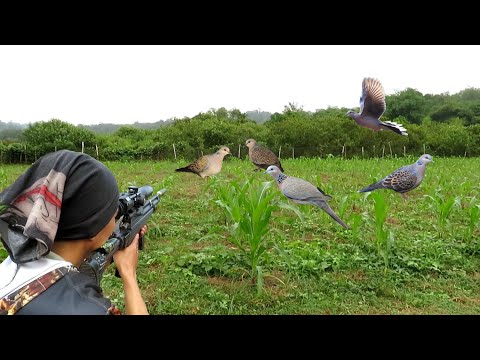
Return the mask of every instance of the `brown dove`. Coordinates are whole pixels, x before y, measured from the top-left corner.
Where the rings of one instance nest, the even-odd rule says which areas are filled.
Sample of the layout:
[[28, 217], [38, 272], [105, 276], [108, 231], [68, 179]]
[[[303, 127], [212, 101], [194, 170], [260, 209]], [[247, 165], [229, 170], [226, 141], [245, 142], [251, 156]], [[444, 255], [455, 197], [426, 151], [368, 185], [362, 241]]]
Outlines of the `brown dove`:
[[249, 158], [252, 163], [257, 167], [254, 171], [258, 171], [261, 169], [267, 169], [270, 165], [274, 165], [278, 167], [282, 172], [284, 171], [278, 158], [271, 150], [257, 143], [255, 139], [249, 139], [246, 141], [246, 145], [249, 149]]
[[269, 166], [265, 172], [271, 175], [276, 181], [281, 192], [289, 199], [299, 204], [311, 204], [319, 207], [335, 220], [339, 224], [346, 229], [350, 229], [333, 211], [327, 202], [332, 197], [328, 195], [318, 187], [305, 180], [283, 174], [278, 167], [273, 165], [274, 166]]
[[217, 152], [208, 155], [204, 155], [185, 167], [176, 169], [175, 172], [190, 172], [198, 175], [203, 178], [210, 176], [215, 175], [221, 171], [224, 157], [231, 153], [228, 147], [225, 146], [220, 148]]

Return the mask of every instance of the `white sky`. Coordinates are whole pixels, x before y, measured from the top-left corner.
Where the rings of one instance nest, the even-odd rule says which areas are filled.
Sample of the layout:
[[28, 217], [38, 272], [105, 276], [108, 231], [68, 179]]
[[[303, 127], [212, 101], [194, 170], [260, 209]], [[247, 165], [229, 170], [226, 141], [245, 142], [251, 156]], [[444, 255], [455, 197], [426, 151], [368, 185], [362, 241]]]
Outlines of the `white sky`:
[[469, 87], [480, 88], [480, 45], [474, 45], [247, 45], [28, 45], [0, 45], [0, 121], [24, 123], [49, 120], [55, 118], [74, 124], [154, 122], [171, 118], [192, 117], [211, 108], [238, 109], [243, 112], [254, 110], [281, 112], [290, 101], [310, 112], [330, 106], [354, 108], [358, 107], [363, 77], [377, 77], [382, 83], [387, 95], [412, 87], [425, 94], [454, 93]]

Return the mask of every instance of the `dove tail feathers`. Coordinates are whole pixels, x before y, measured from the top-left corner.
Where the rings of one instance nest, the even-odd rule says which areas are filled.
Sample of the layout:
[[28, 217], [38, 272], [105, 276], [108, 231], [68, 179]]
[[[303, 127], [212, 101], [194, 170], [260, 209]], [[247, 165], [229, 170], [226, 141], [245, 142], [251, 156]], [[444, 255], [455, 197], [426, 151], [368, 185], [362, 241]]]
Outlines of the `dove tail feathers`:
[[400, 135], [407, 136], [408, 136], [407, 130], [401, 124], [389, 121], [385, 121], [381, 126], [386, 129], [390, 130]]
[[322, 201], [316, 204], [323, 210], [339, 224], [343, 227], [347, 229], [351, 229], [349, 226], [345, 224], [331, 208], [328, 203], [324, 202], [326, 201]]
[[186, 167], [176, 169], [175, 171], [178, 172], [186, 172], [193, 173], [199, 175], [198, 173], [193, 170], [190, 166], [186, 166]]
[[375, 183], [374, 183], [360, 190], [357, 191], [361, 193], [373, 191], [374, 190], [383, 188], [382, 182], [380, 181]]

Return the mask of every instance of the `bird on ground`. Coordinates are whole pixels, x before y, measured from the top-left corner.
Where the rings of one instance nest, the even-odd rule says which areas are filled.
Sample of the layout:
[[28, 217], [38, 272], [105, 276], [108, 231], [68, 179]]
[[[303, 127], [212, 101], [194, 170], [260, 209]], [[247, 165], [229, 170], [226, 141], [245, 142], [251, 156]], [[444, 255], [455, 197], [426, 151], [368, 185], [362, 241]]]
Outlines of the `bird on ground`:
[[273, 165], [267, 168], [266, 173], [270, 174], [276, 181], [281, 192], [289, 199], [298, 204], [311, 204], [319, 207], [335, 220], [338, 224], [347, 229], [351, 228], [345, 224], [331, 208], [327, 202], [333, 197], [328, 195], [318, 187], [303, 179], [285, 175], [277, 166]]
[[255, 171], [258, 171], [262, 169], [267, 169], [270, 165], [274, 165], [278, 167], [282, 172], [284, 171], [279, 159], [271, 150], [264, 146], [257, 143], [255, 139], [248, 139], [245, 144], [249, 149], [249, 158], [252, 163], [256, 166]]
[[426, 166], [429, 162], [433, 162], [432, 156], [428, 154], [423, 154], [415, 163], [400, 168], [396, 170], [389, 175], [378, 181], [358, 191], [361, 192], [369, 192], [378, 189], [390, 189], [399, 193], [406, 200], [406, 193], [418, 187], [423, 181], [425, 174]]
[[360, 112], [358, 113], [352, 110], [348, 111], [346, 114], [354, 120], [359, 125], [363, 127], [372, 129], [373, 131], [390, 130], [400, 135], [408, 136], [407, 130], [399, 123], [388, 121], [381, 121], [380, 118], [382, 116], [386, 109], [385, 95], [383, 87], [379, 80], [372, 78], [364, 78], [362, 82], [362, 94], [360, 98]]
[[212, 154], [202, 156], [190, 164], [184, 167], [174, 170], [177, 172], [190, 172], [196, 174], [202, 178], [218, 174], [221, 171], [224, 157], [230, 153], [230, 149], [225, 146], [220, 147], [218, 151]]

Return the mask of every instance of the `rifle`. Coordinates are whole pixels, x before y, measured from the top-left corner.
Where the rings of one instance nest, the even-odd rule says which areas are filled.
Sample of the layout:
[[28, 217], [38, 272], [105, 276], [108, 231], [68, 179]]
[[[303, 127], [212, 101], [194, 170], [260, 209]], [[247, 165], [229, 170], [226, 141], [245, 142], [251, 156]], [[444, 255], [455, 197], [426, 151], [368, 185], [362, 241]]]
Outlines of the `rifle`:
[[[128, 192], [121, 193], [119, 197], [119, 205], [118, 212], [116, 216], [116, 228], [113, 233], [104, 245], [95, 251], [81, 264], [79, 271], [86, 274], [94, 279], [99, 286], [105, 270], [113, 260], [113, 256], [116, 252], [129, 246], [132, 242], [135, 236], [147, 222], [155, 210], [161, 196], [165, 194], [166, 189], [159, 190], [154, 197], [147, 199], [153, 192], [152, 186], [146, 185], [141, 187], [131, 186], [128, 187]], [[140, 236], [138, 244], [139, 251], [144, 247], [143, 236]], [[117, 269], [114, 276], [120, 277]]]

